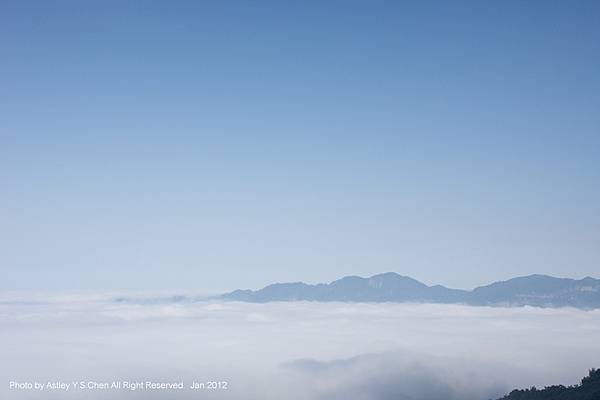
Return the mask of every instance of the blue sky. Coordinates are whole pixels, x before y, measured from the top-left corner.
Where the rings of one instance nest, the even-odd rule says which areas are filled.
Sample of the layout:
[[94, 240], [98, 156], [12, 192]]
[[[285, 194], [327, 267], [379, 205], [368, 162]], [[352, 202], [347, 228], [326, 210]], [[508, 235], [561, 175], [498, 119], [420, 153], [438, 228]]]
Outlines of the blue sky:
[[369, 275], [390, 270], [428, 282], [468, 288], [494, 280], [536, 272], [571, 277], [598, 276], [600, 255], [600, 3], [596, 2], [297, 2], [53, 2], [3, 1], [0, 5], [0, 289], [121, 289], [257, 287], [275, 281], [328, 281], [347, 274]]

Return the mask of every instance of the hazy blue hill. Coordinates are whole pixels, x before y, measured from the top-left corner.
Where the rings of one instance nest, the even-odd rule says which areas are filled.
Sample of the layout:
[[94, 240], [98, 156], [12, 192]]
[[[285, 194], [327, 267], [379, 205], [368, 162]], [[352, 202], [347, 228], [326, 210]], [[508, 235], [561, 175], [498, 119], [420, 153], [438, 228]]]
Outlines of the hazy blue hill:
[[600, 400], [600, 370], [592, 369], [587, 377], [583, 378], [580, 385], [570, 386], [566, 387], [562, 385], [558, 385], [552, 386], [539, 390], [534, 387], [530, 389], [518, 390], [513, 390], [511, 393], [499, 400]]
[[327, 284], [310, 285], [302, 283], [277, 283], [256, 291], [246, 290], [239, 290], [223, 295], [224, 298], [232, 300], [255, 302], [307, 300], [308, 301], [346, 301], [369, 302], [438, 302], [447, 303], [465, 301], [467, 291], [449, 289], [438, 285], [430, 287], [412, 278], [390, 272], [373, 276], [369, 278], [365, 278], [354, 276], [345, 277]]
[[402, 276], [394, 273], [386, 273], [373, 276], [372, 278], [350, 277], [346, 277], [333, 282], [327, 286], [327, 300], [362, 301], [373, 301], [377, 302], [392, 301], [411, 301], [421, 299], [429, 287], [411, 278]]
[[579, 280], [564, 278], [559, 278], [543, 275], [532, 275], [524, 277], [520, 277], [477, 288], [472, 291], [469, 297], [470, 304], [487, 305], [496, 305], [500, 304], [513, 305], [530, 305], [548, 307], [570, 306], [582, 308], [595, 308], [600, 306], [600, 281], [589, 277]]
[[282, 301], [310, 300], [314, 301], [319, 300], [322, 296], [321, 286], [326, 285], [310, 285], [300, 282], [293, 283], [278, 283], [269, 285], [259, 291], [243, 290], [237, 290], [225, 296], [229, 298], [242, 301], [257, 302]]
[[258, 291], [240, 290], [224, 295], [225, 298], [236, 300], [258, 302], [306, 300], [313, 301], [408, 301], [420, 298], [428, 287], [412, 278], [404, 277], [394, 273], [386, 273], [367, 278], [352, 276], [345, 277], [327, 284], [309, 285], [301, 282], [291, 283], [278, 283], [270, 285]]
[[300, 282], [290, 283], [275, 283], [257, 291], [247, 290], [238, 290], [222, 295], [223, 299], [252, 302], [289, 301], [346, 301], [369, 302], [412, 302], [435, 303], [459, 303], [475, 305], [505, 306], [519, 306], [526, 305], [548, 307], [570, 306], [581, 308], [600, 308], [600, 281], [589, 277], [579, 280], [552, 277], [543, 275], [534, 275], [516, 278], [476, 288], [472, 291], [450, 289], [440, 285], [428, 286], [412, 278], [389, 272], [367, 278], [348, 276], [327, 284], [311, 285]]

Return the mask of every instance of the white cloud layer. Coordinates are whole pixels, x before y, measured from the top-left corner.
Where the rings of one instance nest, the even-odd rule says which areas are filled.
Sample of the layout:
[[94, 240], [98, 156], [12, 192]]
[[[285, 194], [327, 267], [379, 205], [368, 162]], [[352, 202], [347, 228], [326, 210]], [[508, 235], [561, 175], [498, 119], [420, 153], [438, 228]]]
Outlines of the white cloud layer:
[[[584, 311], [572, 309], [504, 308], [471, 307], [454, 305], [324, 303], [299, 302], [258, 304], [210, 301], [192, 302], [115, 302], [107, 295], [81, 296], [53, 296], [49, 302], [39, 295], [32, 301], [19, 297], [3, 297], [0, 303], [0, 399], [186, 399], [209, 398], [242, 399], [342, 399], [485, 400], [498, 397], [514, 387], [560, 383], [573, 385], [591, 368], [600, 366], [600, 311]], [[198, 393], [190, 390], [154, 392], [142, 391], [87, 391], [9, 391], [11, 381], [111, 381], [115, 380], [192, 381], [227, 381], [229, 390]]]

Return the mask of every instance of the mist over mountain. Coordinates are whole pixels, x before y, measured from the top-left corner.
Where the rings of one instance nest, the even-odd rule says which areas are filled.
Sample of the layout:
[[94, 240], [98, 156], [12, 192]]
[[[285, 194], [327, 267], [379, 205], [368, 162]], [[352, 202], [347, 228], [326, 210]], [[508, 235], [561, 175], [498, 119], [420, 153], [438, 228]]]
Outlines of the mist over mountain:
[[[587, 311], [571, 308], [501, 307], [489, 308], [447, 304], [343, 302], [281, 302], [259, 303], [211, 300], [194, 301], [191, 292], [186, 300], [163, 293], [165, 301], [115, 302], [113, 292], [92, 294], [48, 296], [40, 294], [25, 302], [22, 294], [0, 293], [0, 352], [3, 361], [0, 365], [0, 399], [21, 400], [195, 400], [201, 399], [372, 400], [493, 400], [509, 394], [514, 389], [576, 384], [600, 359], [600, 342], [596, 339], [600, 328], [600, 310]], [[230, 381], [228, 392], [166, 391], [12, 391], [6, 383], [10, 380], [25, 381], [38, 379], [111, 381], [117, 379], [171, 382], [183, 380], [187, 384], [198, 378]], [[141, 294], [133, 291], [128, 297], [135, 300]]]
[[600, 308], [600, 280], [589, 277], [578, 280], [566, 278], [559, 278], [543, 275], [533, 275], [515, 278], [475, 288], [471, 291], [447, 288], [440, 285], [429, 286], [412, 278], [389, 272], [367, 278], [348, 276], [327, 284], [322, 283], [314, 285], [301, 282], [287, 283], [276, 283], [259, 290], [238, 290], [222, 295], [222, 299], [259, 303], [277, 301], [337, 301], [360, 302], [416, 302], [423, 303], [462, 304], [481, 306], [506, 306], [573, 307], [585, 309]]

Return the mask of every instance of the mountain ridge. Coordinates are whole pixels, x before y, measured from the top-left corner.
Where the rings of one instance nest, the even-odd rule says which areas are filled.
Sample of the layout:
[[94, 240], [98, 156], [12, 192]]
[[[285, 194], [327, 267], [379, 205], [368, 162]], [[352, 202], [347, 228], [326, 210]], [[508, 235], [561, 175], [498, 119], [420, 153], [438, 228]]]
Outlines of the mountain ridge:
[[581, 279], [560, 278], [539, 274], [517, 277], [477, 287], [471, 290], [453, 289], [438, 284], [429, 286], [413, 278], [393, 272], [385, 272], [368, 277], [346, 276], [328, 283], [307, 284], [303, 282], [273, 283], [258, 290], [240, 289], [221, 295], [220, 299], [260, 303], [278, 301], [322, 301], [373, 302], [407, 302], [474, 305], [479, 306], [509, 306], [572, 307], [586, 309], [600, 308], [600, 280], [587, 276]]

